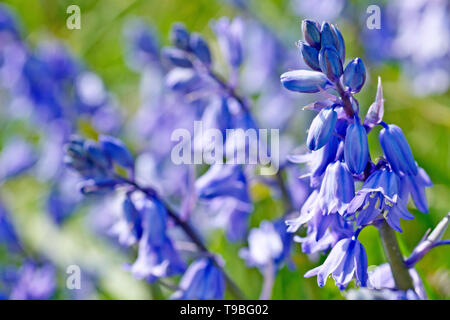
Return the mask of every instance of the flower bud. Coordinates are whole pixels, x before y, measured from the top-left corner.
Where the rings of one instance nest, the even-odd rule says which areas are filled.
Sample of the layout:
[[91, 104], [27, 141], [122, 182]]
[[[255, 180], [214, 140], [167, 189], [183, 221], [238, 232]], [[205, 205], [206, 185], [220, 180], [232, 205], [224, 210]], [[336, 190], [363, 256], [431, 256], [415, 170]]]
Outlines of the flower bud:
[[199, 60], [204, 64], [208, 66], [211, 64], [211, 55], [209, 47], [206, 41], [199, 34], [195, 33], [193, 33], [190, 38], [190, 46], [192, 51]]
[[321, 40], [321, 36], [318, 24], [316, 22], [309, 20], [306, 19], [302, 21], [302, 33], [303, 31], [305, 41], [311, 46], [317, 49], [318, 50], [320, 50]]
[[95, 142], [91, 141], [87, 141], [84, 146], [87, 156], [97, 165], [101, 166], [105, 168], [109, 168], [111, 166], [111, 162], [110, 160], [104, 152]]
[[118, 183], [118, 181], [114, 179], [104, 178], [98, 178], [96, 179], [92, 179], [86, 180], [80, 183], [80, 192], [83, 194], [104, 194], [114, 189], [114, 188]]
[[332, 29], [337, 39], [338, 44], [337, 49], [338, 52], [341, 60], [343, 64], [345, 61], [345, 42], [343, 37], [340, 31], [336, 25], [332, 24]]
[[172, 90], [176, 91], [189, 92], [195, 89], [199, 85], [200, 79], [197, 74], [193, 69], [175, 68], [168, 73], [166, 77], [166, 86]]
[[334, 33], [331, 26], [328, 22], [323, 22], [322, 26], [321, 27], [321, 48], [328, 47], [334, 47], [337, 51], [338, 47], [338, 41], [337, 37]]
[[346, 133], [344, 149], [344, 157], [348, 167], [349, 171], [354, 174], [359, 174], [363, 172], [367, 164], [369, 156], [368, 141], [366, 131], [364, 127], [360, 124], [359, 119], [355, 119], [354, 123], [348, 126]]
[[310, 150], [317, 150], [323, 147], [329, 140], [335, 127], [337, 119], [337, 113], [333, 109], [329, 108], [325, 108], [319, 112], [312, 122], [308, 132], [307, 143]]
[[321, 71], [319, 63], [318, 56], [319, 52], [313, 47], [309, 45], [302, 41], [298, 41], [298, 46], [300, 49], [303, 59], [308, 66], [317, 71]]
[[184, 50], [188, 50], [189, 48], [189, 40], [190, 36], [188, 31], [184, 25], [180, 23], [174, 23], [172, 26], [170, 34], [170, 38], [173, 45], [174, 45], [178, 48]]
[[315, 71], [303, 70], [295, 70], [293, 71], [286, 72], [281, 75], [280, 79], [284, 87], [292, 91], [296, 91], [306, 93], [315, 93], [320, 91], [320, 88], [323, 89], [330, 83], [324, 74], [320, 72]]
[[319, 64], [321, 69], [323, 73], [325, 73], [330, 80], [334, 81], [338, 80], [341, 75], [342, 75], [343, 71], [342, 63], [338, 54], [338, 53], [334, 47], [322, 47], [319, 54]]
[[364, 84], [366, 77], [366, 71], [363, 62], [360, 58], [356, 58], [347, 64], [345, 69], [343, 78], [344, 84], [350, 88], [352, 92], [359, 92]]
[[164, 60], [176, 67], [187, 68], [192, 68], [193, 66], [190, 60], [188, 55], [185, 51], [175, 48], [163, 48], [162, 51], [162, 56]]
[[385, 155], [393, 170], [396, 174], [400, 174], [402, 172], [407, 175], [417, 175], [418, 171], [417, 165], [414, 160], [410, 147], [402, 131], [398, 126], [391, 124], [392, 125], [387, 125], [380, 131], [379, 136], [381, 146]]
[[122, 166], [126, 168], [134, 168], [134, 160], [132, 155], [124, 143], [118, 139], [110, 136], [102, 135], [98, 138], [100, 143], [103, 151], [111, 160]]

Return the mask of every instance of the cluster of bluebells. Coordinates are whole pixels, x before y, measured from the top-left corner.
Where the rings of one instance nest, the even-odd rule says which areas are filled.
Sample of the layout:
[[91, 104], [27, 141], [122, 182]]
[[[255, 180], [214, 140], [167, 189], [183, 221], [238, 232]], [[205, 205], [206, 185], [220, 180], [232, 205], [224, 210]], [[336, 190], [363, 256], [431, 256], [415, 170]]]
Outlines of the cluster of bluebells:
[[[345, 43], [336, 25], [305, 20], [303, 24], [304, 40], [297, 43], [305, 64], [312, 69], [287, 72], [280, 77], [283, 85], [291, 91], [321, 94], [322, 98], [308, 107], [318, 112], [308, 132], [307, 146], [312, 153], [290, 156], [291, 163], [282, 158], [281, 171], [274, 179], [258, 177], [251, 166], [232, 164], [211, 164], [198, 179], [193, 165], [177, 166], [169, 160], [173, 142], [169, 139], [174, 129], [185, 128], [191, 131], [194, 120], [201, 120], [205, 129], [217, 128], [225, 135], [227, 129], [258, 129], [258, 124], [286, 131], [292, 122], [296, 95], [280, 89], [276, 68], [284, 68], [290, 60], [276, 35], [254, 16], [249, 6], [241, 1], [232, 2], [245, 13], [248, 19], [223, 17], [211, 24], [227, 68], [227, 78], [216, 72], [210, 46], [200, 34], [189, 32], [183, 24], [175, 23], [169, 33], [172, 46], [160, 49], [154, 32], [141, 20], [133, 20], [124, 28], [126, 64], [141, 76], [140, 90], [141, 106], [129, 123], [123, 123], [117, 111], [114, 96], [106, 90], [101, 79], [79, 61], [62, 45], [55, 41], [43, 43], [34, 51], [22, 39], [17, 24], [7, 8], [0, 5], [0, 94], [8, 108], [0, 109], [1, 114], [18, 120], [32, 111], [32, 129], [43, 127], [39, 148], [35, 148], [18, 136], [7, 141], [0, 154], [0, 184], [34, 168], [39, 179], [52, 182], [46, 209], [57, 224], [63, 222], [83, 199], [73, 186], [97, 202], [92, 211], [97, 218], [107, 220], [106, 231], [125, 247], [136, 250], [137, 259], [124, 267], [136, 278], [175, 289], [171, 299], [224, 299], [226, 288], [236, 292], [219, 256], [209, 252], [203, 241], [204, 231], [220, 225], [229, 241], [248, 243], [238, 253], [248, 266], [258, 268], [264, 277], [264, 288], [260, 298], [270, 298], [270, 290], [278, 270], [285, 264], [292, 269], [291, 248], [294, 238], [307, 254], [332, 250], [323, 265], [308, 272], [306, 276], [317, 275], [319, 285], [323, 286], [331, 273], [341, 290], [354, 278], [362, 286], [378, 290], [387, 289], [392, 298], [425, 298], [423, 287], [413, 267], [430, 249], [449, 242], [439, 240], [449, 220], [422, 241], [406, 261], [416, 289], [405, 292], [397, 290], [388, 265], [383, 265], [368, 274], [366, 251], [357, 236], [365, 226], [386, 223], [401, 233], [400, 220], [413, 218], [405, 206], [410, 196], [420, 211], [428, 211], [424, 190], [431, 182], [424, 170], [417, 166], [401, 129], [383, 122], [383, 102], [381, 82], [374, 102], [361, 124], [358, 102], [354, 96], [365, 85], [365, 67], [360, 58], [354, 59], [345, 66]], [[43, 257], [41, 264], [28, 258], [20, 268], [1, 268], [0, 298], [23, 299], [47, 299], [55, 296], [55, 267]], [[259, 226], [248, 230], [253, 209], [250, 188], [255, 181], [264, 183], [284, 201], [285, 215], [271, 221], [263, 220]], [[10, 214], [0, 198], [0, 244], [4, 243], [11, 254], [26, 256], [25, 248], [14, 228]], [[377, 125], [381, 125], [380, 142], [385, 155], [372, 162], [366, 135]], [[76, 136], [80, 122], [86, 122], [98, 135], [97, 141]], [[310, 185], [297, 178], [301, 172], [295, 163], [308, 163]], [[122, 141], [109, 134], [120, 134], [135, 144], [136, 158]], [[236, 146], [236, 141], [224, 140], [224, 148], [247, 147], [246, 143]], [[306, 223], [306, 236], [302, 238], [293, 234]], [[292, 209], [302, 206], [300, 217], [291, 219]], [[112, 208], [118, 202], [119, 215], [110, 221]], [[182, 276], [177, 286], [165, 281], [174, 276]], [[281, 149], [291, 148], [292, 141], [283, 141]], [[252, 95], [255, 109], [242, 94]], [[344, 1], [327, 1], [341, 7]], [[202, 149], [208, 148], [207, 141], [200, 141]], [[357, 191], [355, 185], [362, 181], [362, 188]], [[305, 9], [312, 2], [303, 0]], [[339, 96], [332, 95], [328, 90], [335, 90]], [[74, 170], [68, 172], [63, 164]]]
[[122, 141], [109, 136], [100, 136], [98, 142], [73, 136], [66, 147], [66, 164], [80, 174], [82, 178], [79, 190], [86, 195], [105, 194], [113, 192], [123, 193], [122, 214], [111, 230], [117, 237], [121, 244], [127, 246], [138, 245], [138, 257], [134, 263], [125, 267], [137, 278], [145, 280], [151, 283], [163, 278], [185, 273], [177, 291], [173, 294], [172, 299], [223, 299], [225, 286], [224, 274], [219, 265], [219, 259], [207, 253], [197, 259], [187, 268], [185, 259], [175, 245], [175, 241], [169, 233], [169, 217], [180, 225], [186, 226], [185, 222], [181, 222], [180, 217], [170, 209], [153, 188], [139, 186], [134, 179], [134, 159], [131, 153]]
[[[320, 26], [316, 21], [304, 20], [301, 24], [305, 41], [299, 41], [298, 46], [306, 63], [313, 70], [297, 70], [284, 73], [281, 77], [282, 84], [289, 90], [304, 93], [320, 93], [323, 98], [308, 106], [318, 113], [314, 119], [308, 131], [307, 146], [312, 153], [291, 156], [291, 161], [298, 163], [308, 163], [310, 183], [313, 191], [302, 207], [299, 217], [287, 221], [289, 232], [296, 232], [303, 224], [307, 226], [306, 237], [296, 238], [305, 253], [331, 250], [324, 264], [308, 272], [305, 277], [316, 276], [320, 287], [325, 284], [327, 278], [331, 273], [339, 289], [344, 289], [354, 277], [358, 285], [365, 287], [370, 285], [366, 252], [358, 237], [362, 229], [370, 225], [378, 226], [385, 222], [396, 231], [401, 232], [400, 221], [414, 218], [406, 206], [410, 196], [420, 211], [427, 212], [428, 208], [424, 190], [432, 184], [424, 170], [417, 165], [402, 130], [396, 125], [383, 123], [384, 104], [380, 82], [375, 102], [370, 107], [364, 119], [360, 118], [358, 102], [354, 95], [362, 89], [366, 78], [366, 71], [362, 60], [358, 58], [351, 60], [345, 65], [345, 43], [337, 26], [324, 21]], [[369, 150], [367, 134], [377, 125], [384, 127], [379, 134], [379, 140], [384, 155], [372, 161]], [[363, 183], [358, 191], [355, 186], [359, 182]], [[328, 90], [336, 92], [337, 96], [330, 94]]]
[[62, 145], [66, 143], [71, 133], [76, 131], [79, 123], [84, 120], [101, 132], [116, 132], [121, 125], [118, 112], [111, 94], [107, 92], [100, 77], [88, 69], [83, 63], [73, 56], [63, 44], [53, 39], [40, 42], [36, 49], [31, 49], [22, 37], [20, 25], [9, 8], [4, 5], [0, 5], [0, 85], [3, 106], [1, 111], [2, 117], [8, 118], [12, 121], [26, 121], [30, 131], [39, 132], [39, 146], [33, 146], [18, 135], [4, 142], [5, 146], [0, 156], [2, 162], [0, 180], [13, 176], [34, 166], [34, 172], [39, 180], [52, 182], [47, 198], [47, 210], [55, 223], [60, 224], [73, 213], [80, 199], [71, 187], [75, 178], [63, 168], [63, 156]]
[[[97, 142], [73, 137], [66, 148], [66, 164], [82, 175], [82, 182], [78, 185], [83, 194], [108, 194], [114, 191], [122, 197], [122, 211], [118, 220], [110, 225], [109, 233], [118, 237], [120, 243], [125, 246], [138, 245], [138, 257], [135, 263], [127, 267], [135, 277], [152, 282], [184, 272], [179, 288], [172, 297], [181, 299], [190, 298], [202, 299], [223, 298], [224, 290], [224, 276], [220, 260], [208, 253], [206, 258], [196, 259], [186, 271], [185, 257], [176, 245], [178, 238], [176, 233], [170, 235], [166, 229], [174, 223], [182, 228], [189, 223], [190, 214], [196, 201], [201, 206], [206, 203], [205, 211], [215, 212], [217, 223], [225, 226], [227, 238], [231, 241], [243, 241], [248, 233], [249, 216], [253, 209], [249, 191], [249, 172], [242, 165], [228, 164], [214, 164], [194, 183], [188, 176], [179, 183], [184, 191], [178, 214], [169, 209], [160, 196], [163, 192], [166, 200], [175, 198], [168, 185], [156, 185], [162, 172], [170, 170], [164, 164], [169, 153], [161, 151], [160, 140], [156, 151], [151, 147], [140, 150], [136, 162], [126, 147], [120, 140], [101, 134]], [[169, 112], [177, 112], [187, 103], [190, 107], [183, 119], [171, 118], [175, 125], [184, 126], [192, 120], [199, 119], [203, 121], [204, 126], [218, 128], [224, 131], [231, 128], [255, 128], [256, 123], [245, 99], [234, 92], [233, 75], [229, 81], [224, 80], [212, 70], [212, 59], [209, 46], [198, 33], [189, 33], [183, 25], [175, 23], [171, 31], [173, 47], [161, 49], [161, 56], [155, 51], [156, 41], [151, 41], [151, 33], [137, 21], [126, 29], [128, 56], [141, 58], [136, 61], [145, 70], [154, 73], [156, 68], [162, 74], [169, 68], [164, 85], [170, 92], [161, 89], [161, 98], [154, 103], [162, 103], [157, 110], [149, 110], [149, 105], [143, 105], [142, 110], [149, 117], [163, 121]], [[254, 228], [249, 235], [249, 249], [242, 249], [241, 256], [251, 266], [260, 268], [263, 273], [268, 265], [275, 265], [274, 273], [285, 261], [289, 261], [292, 234], [287, 233], [282, 218], [272, 222], [266, 221], [261, 224], [261, 232]], [[232, 21], [222, 17], [214, 26], [219, 42], [232, 70], [237, 73], [242, 62], [242, 21], [238, 18]], [[264, 238], [267, 227], [273, 232], [271, 238], [278, 244], [270, 254], [264, 258], [259, 257], [261, 251], [266, 250], [256, 234], [261, 233]], [[160, 171], [149, 184], [140, 182], [146, 173], [138, 162], [152, 160]], [[288, 186], [298, 203], [304, 200], [306, 188], [297, 180]], [[149, 140], [159, 137], [162, 125], [160, 121], [155, 129], [146, 134]], [[170, 110], [172, 95], [176, 98], [176, 110]], [[173, 185], [173, 177], [169, 184]]]

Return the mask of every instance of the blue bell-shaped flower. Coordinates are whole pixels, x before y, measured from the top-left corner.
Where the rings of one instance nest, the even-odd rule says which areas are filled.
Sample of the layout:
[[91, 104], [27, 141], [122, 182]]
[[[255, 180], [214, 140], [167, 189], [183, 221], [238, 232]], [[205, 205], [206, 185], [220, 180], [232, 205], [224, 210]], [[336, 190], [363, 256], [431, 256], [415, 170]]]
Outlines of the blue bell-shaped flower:
[[329, 140], [334, 130], [337, 119], [337, 113], [331, 108], [322, 109], [312, 122], [308, 132], [307, 145], [310, 150], [317, 150], [323, 147]]

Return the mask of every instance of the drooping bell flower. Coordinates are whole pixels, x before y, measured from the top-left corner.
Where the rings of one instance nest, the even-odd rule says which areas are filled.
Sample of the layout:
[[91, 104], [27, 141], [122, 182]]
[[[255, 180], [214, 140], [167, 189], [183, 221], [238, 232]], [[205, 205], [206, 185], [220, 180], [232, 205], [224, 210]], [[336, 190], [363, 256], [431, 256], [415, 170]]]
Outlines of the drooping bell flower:
[[387, 160], [395, 173], [400, 175], [402, 173], [415, 176], [418, 172], [417, 164], [414, 160], [411, 149], [401, 129], [397, 126], [393, 124], [385, 125], [379, 134], [380, 143]]
[[171, 299], [184, 300], [220, 300], [224, 299], [225, 285], [225, 279], [223, 273], [215, 264], [212, 258], [202, 258], [193, 262], [183, 276], [179, 285], [180, 289], [171, 296]]
[[374, 171], [365, 182], [360, 190], [356, 194], [354, 198], [349, 205], [347, 209], [347, 214], [353, 214], [360, 210], [359, 214], [357, 218], [357, 224], [362, 226], [369, 223], [379, 216], [382, 215], [393, 229], [399, 232], [403, 232], [400, 226], [400, 218], [407, 220], [415, 218], [407, 210], [405, 202], [401, 200], [400, 195], [399, 183], [400, 183], [398, 176], [388, 168], [385, 168]]
[[320, 287], [324, 286], [329, 275], [331, 274], [340, 290], [344, 290], [350, 281], [355, 277], [359, 285], [363, 287], [367, 286], [368, 275], [367, 270], [368, 264], [365, 250], [362, 244], [354, 237], [340, 240], [332, 249], [324, 263], [324, 264], [309, 271], [305, 275], [305, 277], [317, 276], [317, 282]]
[[324, 215], [335, 213], [344, 214], [350, 202], [353, 198], [355, 194], [354, 183], [353, 178], [346, 165], [342, 161], [337, 161], [328, 165], [319, 192], [319, 205]]
[[350, 172], [355, 174], [359, 174], [363, 172], [367, 164], [369, 157], [369, 149], [367, 136], [366, 129], [361, 125], [358, 117], [355, 117], [354, 122], [350, 125], [347, 128], [345, 139], [344, 150], [344, 158]]
[[426, 198], [425, 189], [427, 187], [431, 187], [433, 184], [431, 180], [425, 170], [419, 167], [417, 175], [404, 175], [401, 179], [401, 196], [406, 202], [410, 194], [418, 210], [424, 213], [428, 213], [428, 203]]
[[310, 150], [317, 150], [323, 147], [329, 140], [334, 130], [337, 119], [337, 115], [336, 111], [332, 108], [326, 108], [321, 110], [318, 114], [313, 120], [309, 129], [308, 134], [307, 141], [307, 145]]
[[163, 204], [158, 199], [145, 199], [143, 207], [141, 210], [142, 218], [142, 236], [139, 242], [139, 248], [138, 257], [134, 264], [128, 267], [132, 274], [139, 279], [144, 279], [151, 283], [161, 277], [167, 277], [184, 272], [186, 267], [184, 262], [180, 257], [178, 253], [175, 249], [171, 240], [166, 233], [167, 225], [167, 211]]
[[293, 163], [307, 163], [310, 174], [310, 183], [311, 187], [315, 188], [319, 187], [321, 182], [320, 178], [323, 174], [330, 163], [335, 161], [338, 148], [339, 144], [339, 139], [335, 135], [331, 135], [330, 139], [325, 145], [325, 146], [316, 151], [310, 153], [297, 155], [289, 155], [287, 160]]

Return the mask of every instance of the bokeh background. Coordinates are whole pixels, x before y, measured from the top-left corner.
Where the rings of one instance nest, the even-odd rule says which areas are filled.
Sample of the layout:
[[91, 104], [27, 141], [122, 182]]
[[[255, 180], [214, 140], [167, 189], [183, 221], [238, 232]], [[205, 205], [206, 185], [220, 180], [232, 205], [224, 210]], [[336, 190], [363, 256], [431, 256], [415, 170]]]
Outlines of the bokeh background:
[[[298, 57], [298, 64], [290, 64], [290, 69], [301, 67], [300, 56], [294, 44], [301, 36], [300, 23], [302, 18], [325, 19], [338, 24], [346, 40], [347, 57], [362, 57], [368, 71], [367, 85], [358, 95], [361, 108], [365, 111], [374, 100], [378, 75], [382, 78], [385, 102], [385, 122], [398, 124], [403, 130], [409, 142], [416, 160], [428, 173], [435, 185], [427, 191], [430, 209], [429, 214], [422, 214], [412, 205], [410, 209], [417, 219], [402, 222], [404, 233], [398, 236], [404, 254], [408, 255], [428, 229], [433, 227], [450, 209], [450, 131], [449, 10], [444, 1], [440, 2], [441, 10], [414, 10], [412, 3], [425, 1], [396, 1], [401, 9], [394, 10], [385, 1], [330, 1], [303, 1], [274, 0], [258, 1], [178, 0], [158, 1], [154, 0], [76, 1], [81, 10], [81, 30], [68, 30], [66, 26], [66, 8], [75, 1], [49, 0], [3, 0], [13, 10], [21, 24], [24, 41], [33, 49], [49, 39], [61, 41], [69, 51], [102, 79], [105, 87], [115, 96], [116, 103], [126, 120], [131, 119], [140, 106], [140, 74], [130, 69], [126, 62], [123, 34], [124, 27], [130, 19], [140, 17], [152, 27], [160, 46], [169, 45], [169, 30], [173, 22], [181, 21], [191, 30], [201, 33], [212, 44], [214, 57], [218, 60], [217, 69], [221, 69], [220, 54], [210, 23], [213, 18], [240, 16], [257, 21], [270, 29], [279, 41], [281, 48]], [[125, 250], [104, 237], [99, 236], [89, 227], [91, 206], [87, 204], [80, 207], [61, 224], [56, 224], [49, 216], [45, 204], [52, 182], [38, 180], [32, 170], [0, 184], [0, 195], [27, 253], [38, 260], [43, 258], [56, 266], [57, 286], [52, 298], [146, 299], [167, 297], [166, 289], [134, 279], [122, 266], [132, 261], [135, 253]], [[273, 299], [345, 299], [330, 280], [324, 288], [317, 288], [316, 278], [306, 279], [302, 277], [306, 271], [319, 264], [322, 257], [311, 260], [296, 246], [293, 255], [298, 270], [292, 271], [284, 266], [276, 280], [273, 293]], [[249, 298], [258, 298], [262, 284], [262, 277], [258, 270], [246, 268], [244, 262], [237, 254], [243, 243], [229, 243], [222, 231], [211, 234], [208, 240], [212, 251], [220, 253], [226, 262], [226, 268]], [[442, 247], [431, 251], [416, 267], [424, 282], [430, 299], [450, 299], [450, 257], [448, 248]], [[251, 188], [255, 207], [251, 220], [251, 227], [257, 227], [261, 220], [279, 217], [282, 213], [282, 205], [263, 184], [256, 184]], [[26, 117], [4, 118], [0, 119], [0, 147], [3, 149], [11, 137], [19, 136], [37, 147], [42, 139], [38, 128], [28, 125]], [[368, 253], [369, 265], [379, 265], [385, 261], [377, 231], [373, 228], [365, 228], [360, 238]], [[90, 277], [83, 285], [83, 294], [75, 294], [65, 288], [66, 266], [77, 263]], [[290, 130], [298, 146], [304, 142], [306, 129], [312, 115], [300, 107], [305, 104], [302, 97], [296, 96], [298, 125]], [[382, 30], [366, 29], [367, 7], [371, 4], [378, 4], [382, 9]], [[0, 244], [0, 264], [21, 266], [22, 260]], [[377, 129], [368, 137], [373, 157], [380, 152]], [[95, 129], [81, 124], [81, 129], [87, 135], [96, 136]], [[274, 68], [272, 77], [278, 77], [284, 70]], [[136, 143], [130, 137], [126, 139], [136, 151]], [[283, 113], [283, 105], [274, 104], [273, 108], [279, 108], [277, 112]], [[428, 14], [426, 20], [420, 20], [420, 14]], [[436, 20], [442, 19], [442, 13], [444, 17], [443, 23], [437, 25]], [[241, 9], [241, 3], [246, 4], [247, 9]], [[0, 109], [6, 106], [0, 100]]]

